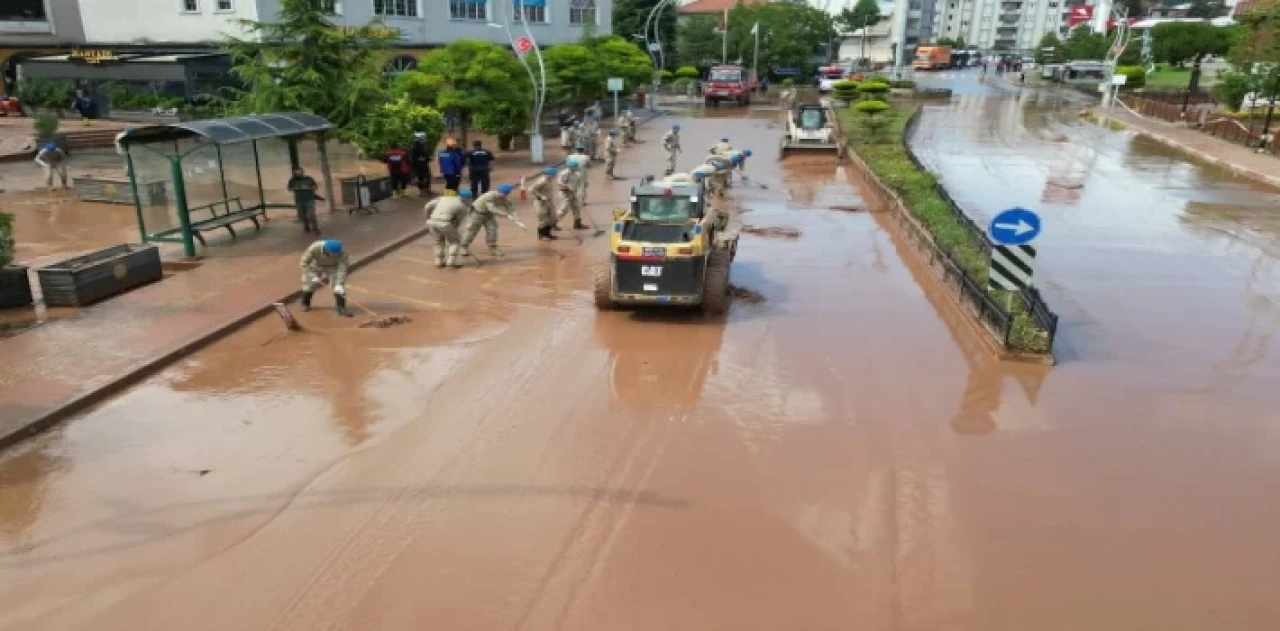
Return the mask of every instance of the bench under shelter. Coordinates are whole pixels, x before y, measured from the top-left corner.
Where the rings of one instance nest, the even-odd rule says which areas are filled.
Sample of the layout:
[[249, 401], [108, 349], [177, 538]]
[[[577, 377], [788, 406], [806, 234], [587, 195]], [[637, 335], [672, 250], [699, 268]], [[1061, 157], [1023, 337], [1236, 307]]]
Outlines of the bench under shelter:
[[[301, 164], [298, 151], [299, 142], [309, 138], [316, 142], [325, 196], [331, 212], [334, 207], [334, 184], [325, 143], [335, 126], [322, 117], [302, 112], [277, 113], [191, 121], [137, 127], [123, 134], [119, 141], [125, 159], [142, 241], [182, 243], [186, 257], [196, 257], [195, 243], [206, 244], [202, 232], [225, 229], [234, 239], [237, 224], [251, 225], [258, 230], [266, 220], [268, 208], [293, 208], [293, 204], [268, 202], [263, 182], [263, 164], [260, 154], [260, 143], [284, 141], [287, 145], [290, 173]], [[139, 161], [157, 162], [158, 157], [167, 169], [171, 181], [177, 226], [153, 232], [148, 230], [138, 189], [140, 182], [149, 179], [140, 175]], [[247, 156], [246, 145], [252, 153], [252, 168], [256, 183], [256, 199], [252, 198], [252, 186], [234, 193], [229, 188], [223, 153], [233, 151]], [[215, 201], [190, 205], [189, 188], [194, 178], [213, 188]], [[211, 175], [216, 167], [216, 181]]]

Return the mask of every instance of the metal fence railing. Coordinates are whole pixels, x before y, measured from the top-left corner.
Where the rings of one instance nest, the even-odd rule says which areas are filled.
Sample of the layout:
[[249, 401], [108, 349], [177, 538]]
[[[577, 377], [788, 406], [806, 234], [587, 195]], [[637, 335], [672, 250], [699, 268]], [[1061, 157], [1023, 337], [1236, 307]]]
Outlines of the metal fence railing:
[[[1049, 307], [1037, 290], [1033, 287], [1018, 292], [1022, 302], [1037, 328], [1047, 335], [1047, 348], [1051, 350], [1056, 334], [1059, 318]], [[964, 226], [972, 241], [978, 245], [989, 259], [992, 245], [985, 231], [977, 225], [955, 200], [941, 182], [935, 182], [936, 190], [945, 201], [953, 216]], [[992, 301], [988, 291], [983, 287], [978, 287], [976, 282], [965, 274], [968, 290], [982, 296], [981, 309], [975, 313], [981, 317], [990, 309], [998, 313], [1003, 324], [1001, 339], [1008, 348], [1011, 329], [1012, 315]], [[915, 111], [904, 129], [903, 141], [905, 152], [914, 165], [923, 171], [929, 171], [911, 148], [909, 141], [917, 126], [923, 107]], [[973, 308], [978, 309], [977, 302], [973, 297], [965, 296]], [[957, 269], [963, 270], [948, 253], [944, 253]]]

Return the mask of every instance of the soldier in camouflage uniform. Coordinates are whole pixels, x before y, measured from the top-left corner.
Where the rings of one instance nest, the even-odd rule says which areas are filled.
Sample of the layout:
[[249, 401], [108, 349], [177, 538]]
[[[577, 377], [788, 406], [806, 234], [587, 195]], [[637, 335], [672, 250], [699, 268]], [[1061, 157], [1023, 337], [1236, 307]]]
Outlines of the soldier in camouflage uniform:
[[435, 267], [459, 267], [460, 239], [458, 228], [463, 218], [468, 214], [473, 195], [469, 189], [462, 189], [457, 196], [445, 196], [434, 199], [425, 206], [425, 210], [429, 215], [427, 225], [434, 243]]
[[514, 222], [523, 229], [527, 229], [517, 216], [509, 196], [515, 188], [509, 184], [501, 184], [493, 191], [488, 192], [475, 199], [467, 219], [461, 241], [461, 247], [465, 252], [483, 227], [490, 254], [501, 258], [502, 254], [498, 249], [498, 228], [497, 217], [504, 217]]
[[558, 238], [550, 233], [555, 224], [555, 219], [551, 203], [552, 191], [552, 183], [558, 173], [554, 167], [546, 167], [542, 175], [539, 176], [531, 183], [523, 187], [532, 195], [538, 224], [537, 233], [539, 239], [546, 240], [553, 240]]

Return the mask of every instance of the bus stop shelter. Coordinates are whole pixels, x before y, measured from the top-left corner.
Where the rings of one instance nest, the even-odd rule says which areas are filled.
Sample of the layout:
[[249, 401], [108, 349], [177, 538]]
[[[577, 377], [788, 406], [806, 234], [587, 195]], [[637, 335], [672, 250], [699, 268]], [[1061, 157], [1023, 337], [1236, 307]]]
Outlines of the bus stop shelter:
[[[228, 227], [237, 221], [252, 221], [257, 226], [259, 216], [265, 221], [267, 209], [273, 207], [293, 208], [291, 204], [268, 204], [262, 176], [263, 166], [260, 156], [260, 143], [271, 140], [282, 140], [287, 143], [290, 171], [301, 166], [297, 147], [300, 141], [310, 138], [316, 143], [326, 197], [331, 211], [334, 203], [334, 185], [325, 142], [335, 126], [322, 117], [302, 112], [276, 113], [138, 127], [124, 133], [119, 140], [125, 159], [142, 242], [165, 242], [182, 243], [186, 257], [196, 257], [195, 240], [203, 241], [199, 231], [219, 227]], [[154, 162], [157, 158], [166, 163], [178, 226], [154, 232], [148, 230], [143, 212], [137, 163], [144, 158]], [[234, 148], [241, 153], [247, 144], [252, 153], [252, 170], [256, 180], [257, 200], [244, 200], [229, 193], [223, 152]], [[221, 199], [211, 204], [189, 205], [187, 180], [196, 172], [204, 172], [204, 167], [190, 165], [198, 160], [192, 156], [205, 157], [210, 170], [216, 163], [217, 181], [210, 181], [216, 196], [219, 183]], [[193, 209], [201, 216], [193, 218]]]

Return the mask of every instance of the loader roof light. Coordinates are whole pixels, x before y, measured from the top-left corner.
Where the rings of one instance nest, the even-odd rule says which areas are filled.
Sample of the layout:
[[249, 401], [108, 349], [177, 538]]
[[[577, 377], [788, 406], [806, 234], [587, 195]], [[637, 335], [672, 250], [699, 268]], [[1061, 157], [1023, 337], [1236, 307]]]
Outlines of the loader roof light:
[[695, 225], [693, 231], [695, 235], [699, 235], [702, 233], [703, 229], [702, 224], [697, 224], [699, 225]]

